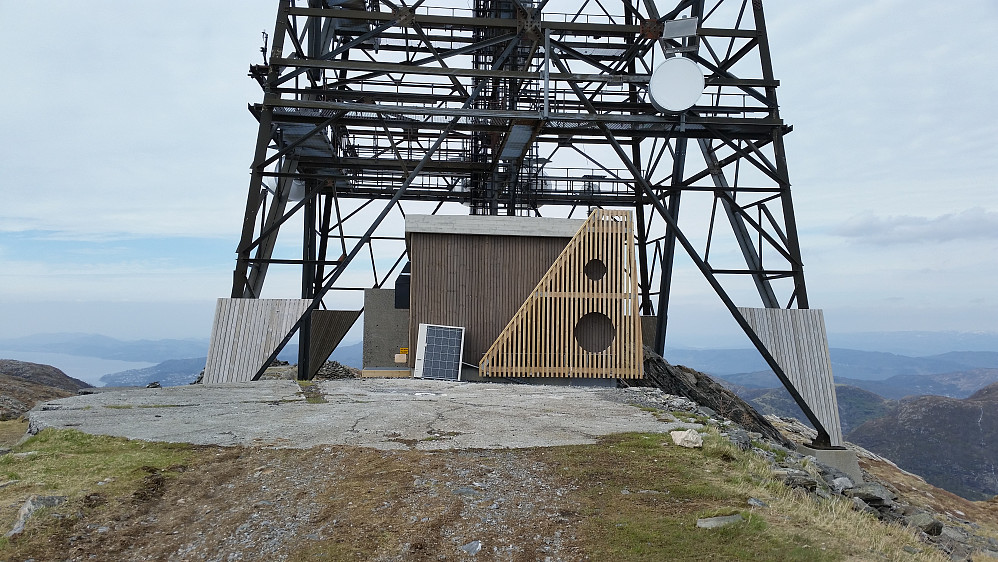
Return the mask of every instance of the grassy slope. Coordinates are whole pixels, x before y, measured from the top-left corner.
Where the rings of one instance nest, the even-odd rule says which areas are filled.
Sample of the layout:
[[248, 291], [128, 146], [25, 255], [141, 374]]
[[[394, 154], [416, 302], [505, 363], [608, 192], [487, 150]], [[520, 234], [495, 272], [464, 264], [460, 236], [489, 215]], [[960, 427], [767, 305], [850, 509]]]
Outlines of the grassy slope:
[[[347, 447], [337, 448], [334, 453], [240, 449], [222, 456], [216, 447], [199, 448], [90, 436], [69, 430], [47, 430], [16, 449], [39, 452], [25, 458], [0, 458], [0, 472], [20, 482], [0, 489], [0, 529], [12, 526], [17, 505], [32, 493], [69, 496], [70, 502], [53, 510], [64, 518], [37, 516], [19, 540], [0, 543], [0, 559], [66, 558], [71, 537], [99, 524], [110, 515], [127, 520], [137, 497], [145, 497], [147, 510], [166, 520], [179, 504], [202, 504], [203, 479], [210, 473], [236, 486], [260, 472], [258, 455], [281, 455], [282, 463], [315, 463], [315, 455], [335, 456], [341, 467], [366, 467], [365, 471], [349, 470], [316, 479], [315, 486], [329, 486], [320, 495], [327, 504], [317, 517], [339, 518], [335, 540], [293, 541], [287, 548], [292, 559], [327, 559], [392, 557], [428, 533], [441, 532], [434, 520], [426, 524], [407, 524], [411, 515], [400, 498], [409, 495], [420, 513], [451, 514], [442, 525], [464, 525], [461, 500], [452, 494], [428, 494], [412, 485], [413, 477], [451, 479], [454, 473], [438, 473], [442, 465], [473, 472], [501, 457], [523, 466], [539, 466], [547, 485], [570, 491], [557, 498], [559, 518], [508, 520], [499, 523], [520, 544], [542, 546], [538, 538], [563, 533], [567, 551], [594, 560], [760, 560], [939, 559], [933, 550], [914, 557], [902, 549], [907, 546], [924, 550], [907, 530], [877, 524], [873, 519], [852, 510], [845, 501], [817, 502], [769, 478], [769, 467], [755, 456], [738, 451], [715, 433], [701, 450], [674, 447], [665, 435], [629, 434], [609, 437], [593, 445], [502, 451], [389, 452]], [[696, 529], [696, 518], [742, 512], [745, 522], [718, 530]], [[192, 536], [206, 523], [203, 518], [175, 528], [180, 537]], [[428, 543], [422, 555], [454, 554], [452, 544]], [[152, 528], [134, 532], [129, 545], [152, 539]], [[226, 521], [215, 533], [235, 533], [240, 521]], [[748, 508], [746, 501], [751, 496], [768, 502], [768, 508]], [[113, 545], [104, 545], [102, 555], [128, 557], [128, 551], [116, 552]], [[221, 496], [215, 502], [237, 503], [248, 498]], [[245, 458], [240, 464], [231, 464], [231, 458]], [[485, 549], [477, 558], [490, 559]], [[391, 501], [399, 508], [383, 509]]]

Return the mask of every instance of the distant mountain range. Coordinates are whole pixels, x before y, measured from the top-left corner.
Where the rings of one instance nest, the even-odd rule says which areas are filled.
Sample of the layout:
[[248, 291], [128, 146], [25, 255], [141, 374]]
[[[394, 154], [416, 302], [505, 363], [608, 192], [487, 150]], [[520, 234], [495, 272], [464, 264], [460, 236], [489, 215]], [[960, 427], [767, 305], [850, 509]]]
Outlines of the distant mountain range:
[[916, 357], [942, 354], [954, 350], [983, 351], [998, 352], [998, 332], [914, 331], [899, 331], [897, 332], [874, 332], [830, 333], [828, 337], [830, 346], [834, 347], [866, 351], [878, 351]]
[[[998, 352], [984, 351], [962, 352], [949, 352], [930, 356], [914, 357], [882, 352], [875, 352], [838, 348], [831, 348], [830, 353], [833, 372], [836, 377], [860, 380], [883, 380], [898, 375], [925, 375], [947, 373], [982, 368], [998, 368]], [[778, 380], [755, 349], [681, 350], [667, 350], [666, 357], [670, 363], [684, 365], [725, 379], [747, 387], [767, 388], [779, 386]]]
[[[204, 359], [208, 354], [208, 339], [121, 340], [96, 334], [64, 333], [38, 334], [16, 338], [0, 339], [0, 351], [55, 352], [67, 355], [124, 361], [139, 361], [149, 363], [160, 363], [178, 359], [201, 358], [201, 366], [195, 374], [204, 367]], [[333, 353], [333, 359], [351, 367], [360, 367], [362, 362], [361, 343], [343, 345]], [[298, 361], [298, 344], [288, 344], [276, 358], [294, 363]], [[154, 366], [148, 368], [158, 372], [168, 372], [176, 365]], [[132, 369], [139, 372], [144, 369]]]
[[142, 362], [158, 362], [178, 358], [203, 357], [207, 355], [209, 343], [208, 339], [169, 339], [124, 341], [96, 334], [68, 333], [51, 333], [49, 334], [37, 334], [18, 338], [0, 339], [0, 350], [17, 351], [52, 352], [105, 359]]
[[[842, 431], [844, 436], [867, 421], [887, 415], [896, 407], [896, 401], [886, 399], [874, 393], [854, 386], [838, 384], [836, 390]], [[759, 389], [757, 388], [749, 389], [728, 384], [729, 388], [764, 414], [796, 418], [806, 424], [810, 425], [803, 413], [784, 387]]]
[[900, 399], [908, 396], [933, 395], [954, 398], [966, 398], [982, 388], [998, 381], [998, 368], [980, 368], [965, 371], [928, 375], [897, 375], [881, 381], [867, 381], [836, 377], [836, 382], [861, 388], [888, 399]]
[[846, 439], [889, 458], [903, 468], [918, 474], [928, 482], [970, 499], [985, 500], [998, 494], [998, 384], [992, 384], [963, 399], [934, 396], [922, 396], [900, 401], [894, 409], [885, 416], [867, 421], [849, 434]]
[[158, 382], [162, 386], [176, 386], [189, 384], [195, 380], [199, 374], [205, 367], [206, 357], [168, 360], [151, 367], [139, 369], [133, 369], [104, 375], [100, 379], [103, 386], [112, 387], [135, 386], [145, 386], [153, 382]]
[[[99, 379], [104, 386], [144, 386], [153, 382], [159, 382], [161, 386], [177, 386], [191, 383], [205, 367], [206, 357], [200, 357], [191, 359], [180, 359], [168, 360], [147, 368], [128, 370], [104, 375]], [[362, 343], [341, 346], [335, 350], [330, 359], [352, 367], [360, 368], [362, 361]], [[297, 361], [297, 346], [290, 346], [278, 357], [293, 363]]]

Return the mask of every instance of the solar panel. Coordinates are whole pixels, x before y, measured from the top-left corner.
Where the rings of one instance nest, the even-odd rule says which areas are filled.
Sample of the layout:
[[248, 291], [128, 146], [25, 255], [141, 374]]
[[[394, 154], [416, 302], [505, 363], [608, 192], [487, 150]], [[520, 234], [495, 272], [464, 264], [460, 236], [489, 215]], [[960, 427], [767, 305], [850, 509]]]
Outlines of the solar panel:
[[464, 328], [426, 324], [419, 324], [414, 373], [414, 377], [420, 378], [456, 381], [460, 379], [460, 374], [464, 334]]

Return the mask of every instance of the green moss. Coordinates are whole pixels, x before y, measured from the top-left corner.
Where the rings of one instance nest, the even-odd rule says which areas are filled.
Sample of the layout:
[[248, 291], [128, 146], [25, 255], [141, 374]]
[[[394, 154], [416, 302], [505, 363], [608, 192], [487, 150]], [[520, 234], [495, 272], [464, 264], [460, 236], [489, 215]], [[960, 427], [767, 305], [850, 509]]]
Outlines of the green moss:
[[314, 381], [306, 381], [302, 380], [297, 382], [302, 391], [301, 393], [305, 398], [306, 403], [315, 404], [326, 403], [325, 396], [321, 393], [320, 388]]
[[50, 428], [42, 431], [16, 448], [18, 452], [36, 452], [37, 454], [19, 458], [11, 455], [0, 456], [0, 471], [21, 482], [0, 489], [0, 502], [14, 500], [30, 490], [41, 490], [50, 495], [63, 495], [73, 498], [94, 490], [98, 482], [108, 481], [101, 489], [111, 492], [132, 486], [148, 474], [148, 467], [159, 469], [185, 464], [191, 456], [191, 446], [186, 444], [154, 443], [87, 434], [73, 430], [59, 430]]

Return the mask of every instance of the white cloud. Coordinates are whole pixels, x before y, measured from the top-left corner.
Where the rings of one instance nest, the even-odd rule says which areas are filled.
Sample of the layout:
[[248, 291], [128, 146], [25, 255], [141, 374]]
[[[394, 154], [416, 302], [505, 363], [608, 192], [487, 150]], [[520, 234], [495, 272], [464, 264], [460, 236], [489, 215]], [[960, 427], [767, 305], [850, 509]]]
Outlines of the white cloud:
[[96, 261], [90, 264], [63, 264], [39, 261], [4, 261], [0, 270], [0, 301], [46, 301], [69, 294], [87, 300], [116, 301], [149, 301], [164, 302], [209, 299], [228, 293], [231, 282], [231, 269], [204, 267], [186, 267], [171, 260], [150, 259], [127, 261]]
[[883, 245], [944, 242], [961, 239], [988, 239], [998, 241], [998, 213], [977, 207], [957, 213], [953, 213], [932, 217], [907, 215], [889, 216], [881, 216], [866, 214], [853, 217], [835, 231], [838, 236], [855, 239], [860, 242]]

